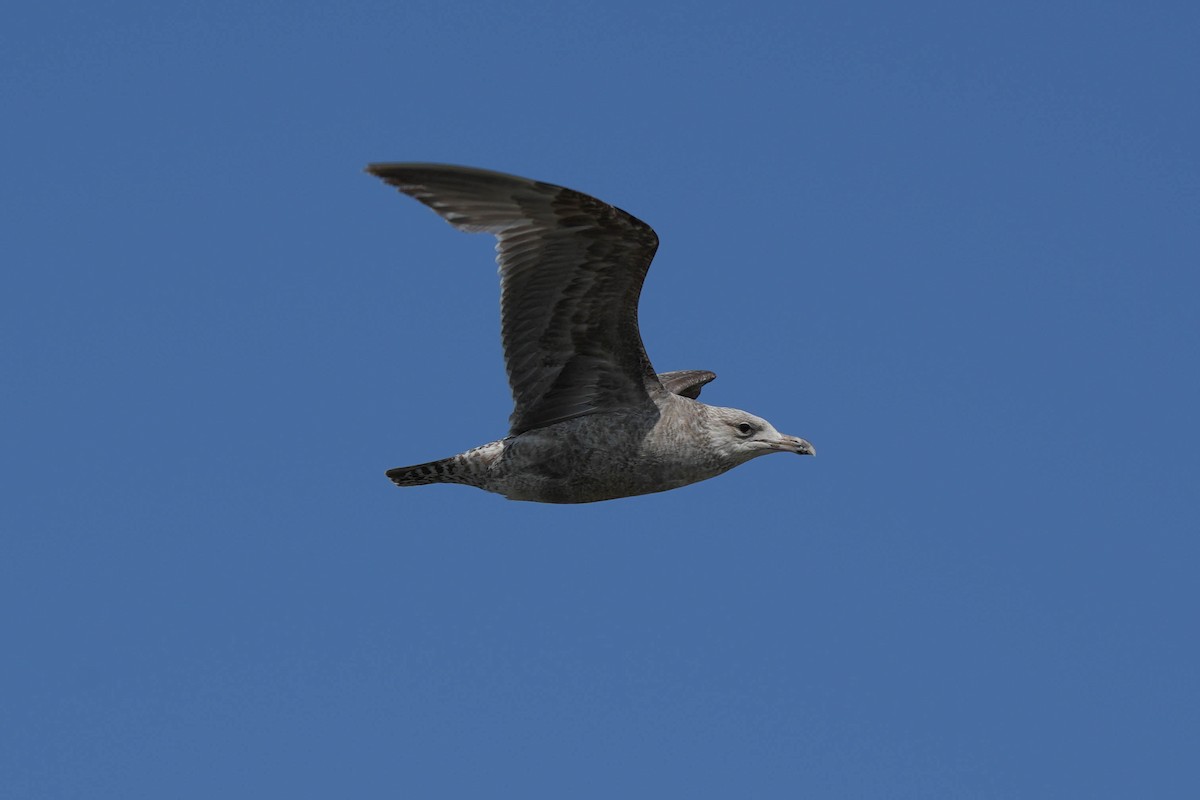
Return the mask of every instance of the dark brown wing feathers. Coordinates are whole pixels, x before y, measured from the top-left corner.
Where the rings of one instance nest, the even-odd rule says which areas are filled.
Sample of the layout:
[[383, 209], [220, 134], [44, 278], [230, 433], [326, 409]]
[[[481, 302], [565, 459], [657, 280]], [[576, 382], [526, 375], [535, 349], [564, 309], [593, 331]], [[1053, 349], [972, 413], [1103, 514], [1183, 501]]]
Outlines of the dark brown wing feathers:
[[657, 237], [649, 226], [623, 211], [584, 194], [566, 188], [499, 173], [456, 166], [423, 164], [372, 164], [367, 171], [429, 206], [460, 230], [495, 233], [502, 286], [502, 337], [514, 405], [510, 433], [515, 434], [586, 414], [642, 406], [650, 402], [650, 393], [663, 391], [644, 351], [637, 323], [637, 307], [642, 284], [657, 247]]
[[710, 371], [700, 370], [684, 370], [658, 374], [657, 377], [667, 392], [697, 400], [700, 395], [702, 387], [716, 378], [716, 374]]

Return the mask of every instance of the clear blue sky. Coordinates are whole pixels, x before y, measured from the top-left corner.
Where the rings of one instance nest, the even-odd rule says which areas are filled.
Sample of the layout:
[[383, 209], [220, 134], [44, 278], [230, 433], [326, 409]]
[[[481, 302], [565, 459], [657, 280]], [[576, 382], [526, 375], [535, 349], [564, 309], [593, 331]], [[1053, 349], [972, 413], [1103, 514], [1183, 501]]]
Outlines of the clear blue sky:
[[[0, 295], [3, 501], [0, 505], [0, 796], [16, 798], [410, 797], [1105, 798], [1200, 796], [1200, 560], [1197, 458], [1200, 349], [1200, 13], [1194, 3], [406, 3], [24, 3], [0, 17], [4, 290]], [[452, 454], [504, 434], [510, 405], [498, 338], [498, 290], [489, 238], [465, 236], [361, 171], [368, 161], [439, 160], [507, 171], [582, 189], [646, 219], [663, 240], [641, 304], [643, 337], [658, 369], [714, 369], [706, 401], [748, 409], [818, 446], [818, 459], [766, 457], [712, 481], [665, 494], [570, 508], [517, 503], [464, 487], [393, 488], [384, 469]]]

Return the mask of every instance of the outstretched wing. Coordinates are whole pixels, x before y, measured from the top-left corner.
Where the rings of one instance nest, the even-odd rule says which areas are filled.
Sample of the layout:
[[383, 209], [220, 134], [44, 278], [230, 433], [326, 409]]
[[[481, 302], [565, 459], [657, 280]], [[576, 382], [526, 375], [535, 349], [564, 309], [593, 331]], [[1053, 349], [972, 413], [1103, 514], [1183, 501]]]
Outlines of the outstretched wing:
[[700, 395], [702, 387], [716, 378], [716, 374], [710, 371], [700, 370], [683, 370], [658, 374], [657, 377], [663, 386], [665, 390], [674, 394], [693, 399], [697, 399]]
[[485, 170], [438, 164], [371, 164], [366, 170], [433, 209], [459, 230], [496, 234], [502, 293], [502, 335], [508, 376], [514, 399], [510, 433], [515, 434], [587, 414], [648, 405], [652, 395], [663, 391], [644, 350], [637, 323], [637, 309], [642, 283], [657, 248], [658, 238], [649, 226], [625, 212], [582, 193], [554, 185]]

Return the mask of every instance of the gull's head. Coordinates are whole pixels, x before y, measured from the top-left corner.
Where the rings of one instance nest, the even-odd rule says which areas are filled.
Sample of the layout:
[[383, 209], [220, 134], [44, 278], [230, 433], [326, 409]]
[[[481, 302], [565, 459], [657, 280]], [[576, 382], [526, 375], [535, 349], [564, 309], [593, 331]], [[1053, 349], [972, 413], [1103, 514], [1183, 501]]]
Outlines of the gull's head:
[[767, 420], [737, 409], [709, 406], [710, 416], [710, 440], [713, 446], [721, 455], [739, 464], [756, 457], [775, 452], [785, 452], [803, 455], [815, 455], [815, 449], [807, 440], [779, 433]]

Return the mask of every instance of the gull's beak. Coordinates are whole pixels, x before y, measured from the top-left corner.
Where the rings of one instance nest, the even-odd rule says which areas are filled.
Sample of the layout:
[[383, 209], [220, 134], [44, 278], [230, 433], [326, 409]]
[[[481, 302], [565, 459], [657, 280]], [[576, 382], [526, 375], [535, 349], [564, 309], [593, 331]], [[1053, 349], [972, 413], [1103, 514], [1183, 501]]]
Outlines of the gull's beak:
[[791, 452], [801, 455], [808, 455], [815, 456], [815, 449], [812, 444], [803, 439], [796, 437], [784, 435], [780, 435], [779, 439], [769, 442], [770, 449], [786, 452]]

